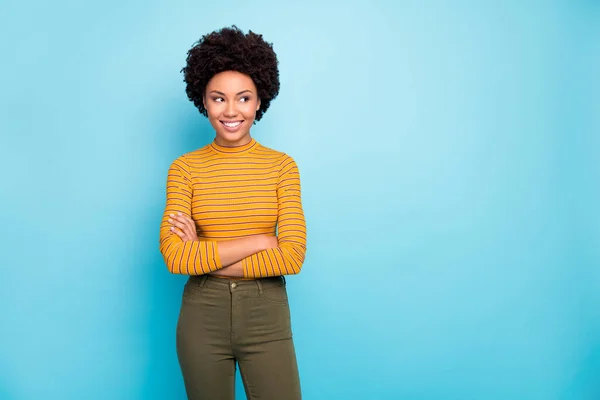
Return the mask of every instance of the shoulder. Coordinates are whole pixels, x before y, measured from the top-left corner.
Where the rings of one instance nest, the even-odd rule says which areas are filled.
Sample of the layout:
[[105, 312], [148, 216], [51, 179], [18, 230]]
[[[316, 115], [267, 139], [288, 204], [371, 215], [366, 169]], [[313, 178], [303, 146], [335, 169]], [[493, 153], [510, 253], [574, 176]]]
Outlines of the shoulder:
[[182, 154], [179, 158], [189, 162], [198, 161], [202, 161], [209, 157], [214, 156], [213, 152], [210, 149], [211, 145], [207, 143], [207, 145], [192, 151]]
[[266, 157], [268, 157], [277, 162], [281, 166], [291, 163], [295, 165], [296, 163], [293, 157], [287, 153], [282, 151], [277, 150], [261, 145], [257, 148], [257, 152]]
[[177, 157], [172, 163], [186, 163], [198, 161], [202, 161], [214, 155], [213, 154], [210, 149], [210, 144], [209, 144], [195, 150], [184, 153]]
[[300, 173], [298, 166], [295, 159], [290, 155], [286, 152], [275, 150], [261, 145], [259, 149], [264, 156], [269, 156], [273, 161], [273, 166], [278, 172], [279, 179], [288, 179], [292, 177], [299, 177]]
[[190, 168], [190, 164], [192, 164], [206, 160], [211, 154], [210, 149], [210, 145], [206, 145], [198, 149], [184, 153], [180, 155], [173, 160], [170, 165], [170, 169], [176, 169], [181, 170], [185, 172], [189, 172]]

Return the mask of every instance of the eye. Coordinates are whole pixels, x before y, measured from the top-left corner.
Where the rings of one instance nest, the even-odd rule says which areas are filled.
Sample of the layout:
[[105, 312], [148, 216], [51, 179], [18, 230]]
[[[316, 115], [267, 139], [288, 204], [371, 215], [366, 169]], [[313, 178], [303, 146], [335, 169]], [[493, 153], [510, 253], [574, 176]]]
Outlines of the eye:
[[212, 99], [214, 100], [213, 101], [217, 102], [219, 103], [224, 101], [222, 97], [216, 97]]
[[247, 102], [251, 99], [247, 96], [243, 97], [239, 100], [243, 103]]

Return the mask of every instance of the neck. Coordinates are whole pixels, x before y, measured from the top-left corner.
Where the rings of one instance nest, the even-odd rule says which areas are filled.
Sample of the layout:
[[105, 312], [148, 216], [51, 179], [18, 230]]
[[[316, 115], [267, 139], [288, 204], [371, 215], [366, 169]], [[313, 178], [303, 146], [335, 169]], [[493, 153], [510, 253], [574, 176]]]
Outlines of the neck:
[[248, 152], [253, 150], [258, 144], [254, 139], [250, 138], [248, 140], [236, 142], [233, 144], [230, 142], [225, 142], [225, 144], [220, 144], [224, 141], [218, 141], [216, 138], [211, 145], [212, 149], [219, 153], [224, 154], [244, 154]]
[[215, 137], [214, 142], [218, 145], [222, 147], [238, 147], [246, 145], [252, 141], [252, 137], [248, 134], [236, 141], [229, 141], [224, 139], [217, 136]]

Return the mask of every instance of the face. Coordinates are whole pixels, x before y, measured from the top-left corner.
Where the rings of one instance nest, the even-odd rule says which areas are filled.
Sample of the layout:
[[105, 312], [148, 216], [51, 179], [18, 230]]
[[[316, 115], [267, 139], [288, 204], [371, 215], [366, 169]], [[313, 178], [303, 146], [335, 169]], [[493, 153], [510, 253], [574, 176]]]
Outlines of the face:
[[206, 88], [204, 99], [204, 105], [207, 111], [208, 118], [216, 133], [215, 140], [217, 144], [227, 147], [234, 147], [246, 144], [251, 141], [250, 130], [255, 118], [256, 112], [260, 107], [260, 102], [255, 84], [249, 76], [236, 71], [226, 71], [215, 75], [209, 82]]

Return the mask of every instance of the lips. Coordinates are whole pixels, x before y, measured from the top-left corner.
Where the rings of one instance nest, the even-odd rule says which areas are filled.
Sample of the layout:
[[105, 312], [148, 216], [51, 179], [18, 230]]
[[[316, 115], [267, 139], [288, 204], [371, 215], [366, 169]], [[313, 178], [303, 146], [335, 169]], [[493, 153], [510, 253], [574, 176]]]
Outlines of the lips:
[[229, 121], [224, 121], [222, 120], [220, 121], [225, 130], [230, 132], [234, 132], [238, 131], [241, 126], [242, 126], [244, 122], [243, 120]]
[[243, 121], [221, 121], [221, 123], [227, 127], [231, 128], [235, 128], [239, 126]]

